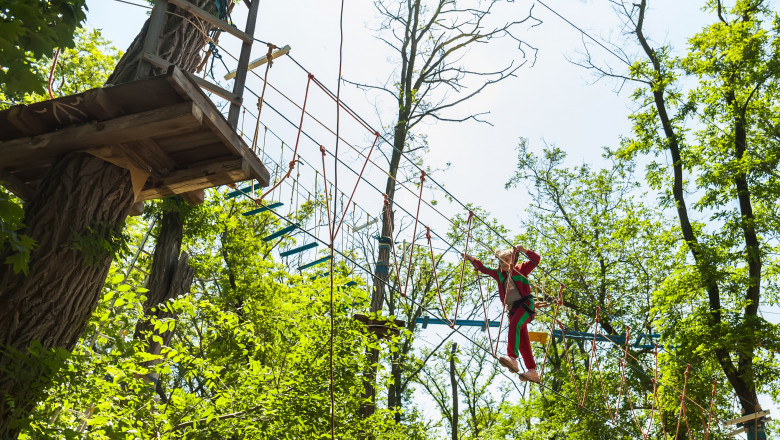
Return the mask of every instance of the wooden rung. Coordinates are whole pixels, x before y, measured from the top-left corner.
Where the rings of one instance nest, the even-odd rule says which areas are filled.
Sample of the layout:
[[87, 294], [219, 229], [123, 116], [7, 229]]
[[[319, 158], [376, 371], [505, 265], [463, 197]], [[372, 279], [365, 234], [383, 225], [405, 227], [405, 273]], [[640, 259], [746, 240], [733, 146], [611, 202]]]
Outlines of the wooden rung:
[[285, 257], [306, 251], [307, 250], [317, 247], [319, 244], [315, 242], [313, 242], [301, 246], [296, 248], [291, 249], [280, 253], [280, 257]]
[[268, 236], [261, 239], [265, 242], [267, 242], [287, 234], [291, 232], [299, 227], [296, 223], [295, 225], [291, 225]]
[[732, 419], [725, 422], [724, 421], [724, 425], [732, 425], [746, 422], [751, 421], [755, 419], [760, 419], [770, 414], [770, 410], [762, 410], [755, 413], [742, 416], [738, 418]]
[[308, 263], [298, 267], [298, 271], [302, 270], [318, 265], [327, 261], [331, 259], [330, 255], [323, 257], [310, 263]]
[[259, 208], [242, 213], [242, 215], [247, 216], [253, 215], [269, 210], [271, 210], [284, 205], [284, 204], [280, 202], [277, 202], [270, 205], [263, 206]]
[[[241, 105], [242, 101], [242, 97], [204, 79], [188, 73], [185, 74], [201, 87], [211, 91], [217, 95], [237, 105]], [[144, 60], [157, 67], [163, 69], [169, 68], [172, 64], [158, 55], [148, 52], [144, 53]]]
[[548, 337], [548, 333], [544, 332], [529, 332], [529, 338], [531, 342], [535, 342], [543, 344], [546, 344], [547, 342]]
[[186, 11], [217, 27], [221, 30], [230, 33], [247, 43], [252, 44], [253, 40], [252, 36], [244, 32], [202, 9], [192, 4], [185, 0], [168, 0], [169, 2]]
[[237, 197], [248, 193], [253, 190], [256, 191], [262, 188], [262, 186], [258, 181], [253, 185], [244, 187], [238, 190], [232, 191], [227, 194], [227, 198], [229, 199]]
[[[272, 53], [271, 58], [273, 60], [283, 55], [288, 54], [291, 48], [288, 44]], [[266, 55], [249, 63], [248, 70], [251, 70], [260, 66], [264, 64], [268, 61]], [[229, 80], [236, 77], [237, 70], [233, 70], [224, 76], [224, 80]]]

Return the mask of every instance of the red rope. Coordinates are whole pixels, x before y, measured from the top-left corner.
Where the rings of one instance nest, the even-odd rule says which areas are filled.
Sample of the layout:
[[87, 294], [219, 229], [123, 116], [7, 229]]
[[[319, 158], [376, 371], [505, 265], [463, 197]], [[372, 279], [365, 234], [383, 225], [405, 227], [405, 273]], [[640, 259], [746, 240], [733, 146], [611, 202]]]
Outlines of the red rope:
[[52, 91], [53, 76], [61, 49], [57, 48], [55, 52], [55, 53], [48, 80], [48, 92], [50, 99], [54, 99]]
[[420, 178], [421, 181], [420, 186], [420, 190], [418, 198], [418, 203], [417, 212], [415, 218], [415, 222], [414, 229], [411, 246], [409, 263], [407, 273], [404, 289], [402, 296], [406, 297], [407, 293], [409, 277], [410, 276], [414, 250], [414, 247], [416, 239], [416, 234], [417, 228], [419, 221], [419, 214], [421, 203], [422, 194], [426, 175], [425, 171], [422, 171]]
[[628, 353], [628, 349], [630, 341], [630, 333], [631, 327], [627, 325], [626, 332], [625, 344], [624, 353], [624, 357], [620, 359], [621, 375], [622, 376], [617, 402], [615, 408], [617, 413], [619, 411], [622, 398], [623, 392], [624, 387], [627, 388], [625, 377], [625, 364], [627, 357]]
[[564, 346], [567, 364], [570, 372], [570, 376], [573, 384], [575, 388], [575, 392], [577, 397], [577, 401], [580, 402], [580, 397], [579, 388], [576, 380], [574, 376], [573, 367], [570, 357], [569, 352], [568, 346], [566, 342], [565, 329], [564, 325], [558, 320], [559, 327], [561, 328], [562, 336], [562, 342]]
[[307, 83], [304, 101], [302, 107], [302, 111], [297, 134], [293, 155], [293, 159], [290, 163], [290, 166], [288, 171], [283, 178], [278, 181], [274, 186], [262, 194], [260, 198], [255, 200], [256, 204], [260, 204], [266, 195], [270, 193], [280, 185], [291, 173], [295, 165], [299, 143], [300, 139], [307, 101], [310, 83], [314, 77], [312, 74], [308, 74], [308, 78]]
[[334, 95], [326, 88], [316, 79], [314, 79], [315, 84], [321, 88], [325, 93], [325, 94], [338, 103], [338, 106], [351, 116], [361, 125], [367, 130], [372, 133], [376, 131], [366, 124], [355, 114], [347, 107], [340, 102], [335, 95]]
[[681, 408], [678, 417], [678, 422], [676, 430], [676, 433], [674, 438], [678, 438], [681, 421], [684, 414], [686, 419], [686, 425], [688, 425], [687, 416], [685, 408], [685, 396], [690, 367], [690, 363], [686, 366], [684, 384], [680, 399]]
[[718, 384], [717, 380], [713, 382], [712, 397], [708, 420], [705, 429], [704, 436], [704, 440], [708, 440], [709, 431], [712, 419], [712, 416], [715, 402], [716, 388]]
[[582, 398], [579, 404], [579, 407], [582, 408], [585, 402], [589, 385], [591, 374], [593, 367], [593, 362], [595, 357], [596, 347], [596, 342], [598, 330], [599, 317], [600, 311], [600, 307], [596, 307], [596, 315], [594, 323], [594, 336], [592, 342], [592, 348], [588, 366], [588, 372]]
[[549, 352], [549, 348], [552, 343], [552, 336], [555, 322], [557, 322], [557, 318], [559, 309], [563, 303], [562, 297], [565, 286], [561, 283], [559, 291], [553, 318], [551, 322], [549, 339], [545, 351], [545, 356], [542, 365], [541, 371], [540, 380], [544, 377], [545, 368], [548, 357]]
[[[654, 343], [654, 358], [655, 362], [653, 384], [654, 395], [654, 399], [652, 408], [655, 410], [658, 399], [658, 345]], [[666, 439], [667, 435], [665, 424], [663, 420], [663, 416], [662, 412], [660, 408], [657, 409], [660, 423], [664, 434], [664, 439]], [[652, 424], [652, 417], [651, 422]]]
[[[461, 297], [463, 285], [463, 278], [464, 278], [466, 259], [465, 261], [465, 257], [462, 262], [460, 282], [457, 298], [455, 310], [452, 327], [454, 327], [455, 323], [457, 320], [459, 305]], [[464, 254], [468, 254], [468, 246], [469, 244], [472, 226], [472, 220], [474, 216], [473, 211], [469, 211], [468, 222], [468, 229], [464, 252]]]
[[450, 327], [453, 328], [454, 324], [447, 316], [445, 308], [443, 302], [441, 294], [440, 286], [436, 270], [437, 265], [434, 256], [432, 245], [430, 228], [426, 225], [426, 237], [429, 245], [430, 253], [432, 264], [432, 274], [435, 280], [436, 284], [436, 290], [439, 298], [444, 319], [449, 322]]
[[328, 217], [328, 231], [331, 238], [331, 242], [330, 244], [332, 249], [332, 239], [333, 235], [332, 232], [332, 228], [331, 213], [329, 207], [329, 202], [330, 198], [328, 192], [327, 186], [326, 167], [325, 162], [326, 150], [324, 146], [320, 145], [320, 150], [322, 157], [324, 187], [326, 206], [326, 210]]
[[[478, 287], [479, 287], [481, 301], [484, 313], [485, 321], [485, 326], [487, 330], [488, 334], [489, 343], [490, 343], [491, 354], [494, 358], [497, 358], [497, 354], [496, 354], [498, 346], [498, 339], [496, 342], [495, 347], [494, 347], [492, 338], [490, 330], [489, 319], [487, 311], [486, 303], [480, 277], [477, 276]], [[500, 329], [501, 323], [498, 330], [500, 335]], [[503, 318], [503, 312], [502, 314], [502, 320]]]
[[353, 198], [357, 188], [361, 181], [363, 174], [368, 163], [371, 155], [375, 147], [380, 136], [378, 132], [375, 132], [375, 139], [369, 152], [358, 176], [357, 180], [350, 196], [346, 205], [343, 207], [344, 211], [340, 221], [339, 221], [338, 225], [333, 232], [334, 236], [337, 235], [344, 220], [348, 212], [349, 206]]

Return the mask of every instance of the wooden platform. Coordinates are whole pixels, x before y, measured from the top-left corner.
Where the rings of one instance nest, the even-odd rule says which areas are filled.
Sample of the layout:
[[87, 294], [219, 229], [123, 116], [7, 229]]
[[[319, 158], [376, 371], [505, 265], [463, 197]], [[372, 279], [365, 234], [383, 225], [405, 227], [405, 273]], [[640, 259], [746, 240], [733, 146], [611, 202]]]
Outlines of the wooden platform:
[[372, 319], [365, 315], [361, 314], [355, 314], [352, 318], [364, 324], [367, 330], [376, 334], [379, 339], [385, 339], [394, 336], [400, 336], [400, 330], [405, 327], [405, 322], [397, 319], [393, 320], [383, 317], [379, 319]]
[[93, 89], [83, 93], [27, 105], [18, 105], [0, 113], [0, 182], [22, 199], [29, 199], [35, 192], [39, 183], [53, 163], [65, 154], [82, 151], [89, 153], [130, 170], [136, 187], [136, 202], [182, 193], [191, 202], [197, 202], [197, 194], [207, 188], [256, 178], [263, 187], [269, 184], [269, 172], [234, 131], [217, 108], [187, 73], [172, 66], [165, 75], [106, 88]]

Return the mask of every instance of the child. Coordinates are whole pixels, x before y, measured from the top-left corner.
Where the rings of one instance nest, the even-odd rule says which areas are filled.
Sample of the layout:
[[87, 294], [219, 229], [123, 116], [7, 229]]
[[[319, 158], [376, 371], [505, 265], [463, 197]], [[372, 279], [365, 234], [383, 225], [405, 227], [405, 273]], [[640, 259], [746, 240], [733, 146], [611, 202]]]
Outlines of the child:
[[[519, 353], [523, 358], [527, 371], [518, 375], [523, 380], [540, 383], [540, 379], [537, 372], [528, 334], [527, 325], [535, 317], [535, 307], [534, 300], [527, 277], [540, 261], [540, 255], [519, 245], [509, 250], [494, 252], [499, 261], [499, 269], [488, 269], [478, 260], [464, 253], [463, 257], [472, 263], [476, 271], [489, 275], [498, 282], [500, 300], [507, 306], [509, 318], [509, 327], [507, 355], [499, 357], [499, 363], [514, 373], [519, 372], [517, 358]], [[517, 260], [520, 253], [525, 254], [530, 260], [521, 264], [517, 264]]]

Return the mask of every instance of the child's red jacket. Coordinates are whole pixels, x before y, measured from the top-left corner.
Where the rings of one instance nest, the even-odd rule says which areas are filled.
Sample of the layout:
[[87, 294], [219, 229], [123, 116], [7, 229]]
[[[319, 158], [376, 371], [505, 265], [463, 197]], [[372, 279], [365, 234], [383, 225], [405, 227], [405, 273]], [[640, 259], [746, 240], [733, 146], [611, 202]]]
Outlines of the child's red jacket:
[[[527, 278], [530, 273], [540, 263], [540, 256], [536, 253], [532, 251], [528, 251], [527, 255], [529, 260], [512, 268], [512, 280], [523, 298], [531, 294], [530, 287], [530, 283]], [[474, 259], [472, 264], [476, 270], [493, 278], [498, 284], [499, 294], [502, 304], [505, 304], [505, 282], [508, 274], [505, 272], [501, 272], [498, 268], [494, 269], [486, 268], [481, 261]], [[520, 307], [522, 301], [519, 301], [512, 306], [510, 313]]]

